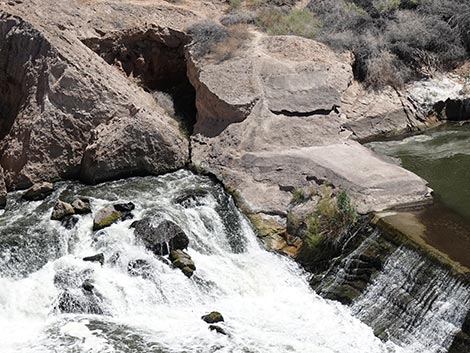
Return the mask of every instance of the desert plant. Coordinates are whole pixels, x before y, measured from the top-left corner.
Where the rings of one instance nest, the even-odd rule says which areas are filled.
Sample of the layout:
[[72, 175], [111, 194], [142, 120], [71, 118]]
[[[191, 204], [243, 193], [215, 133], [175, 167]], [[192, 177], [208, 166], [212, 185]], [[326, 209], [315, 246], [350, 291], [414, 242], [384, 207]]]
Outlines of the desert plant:
[[230, 13], [232, 11], [238, 10], [241, 6], [242, 4], [242, 0], [230, 0], [229, 3], [229, 9]]
[[229, 32], [227, 28], [213, 21], [207, 20], [208, 21], [199, 22], [190, 26], [187, 30], [188, 34], [190, 34], [192, 38], [193, 48], [193, 53], [198, 57], [202, 57], [206, 55], [212, 51], [215, 45], [225, 40], [229, 37]]
[[221, 18], [221, 23], [225, 26], [232, 26], [240, 24], [255, 24], [256, 20], [256, 15], [254, 12], [246, 11], [235, 11], [237, 12], [233, 12], [226, 15]]
[[306, 238], [306, 242], [309, 247], [313, 248], [324, 239], [330, 241], [336, 241], [341, 234], [349, 227], [355, 224], [358, 218], [357, 213], [347, 193], [343, 191], [339, 192], [335, 198], [333, 197], [330, 189], [325, 187], [322, 193], [322, 196], [314, 212], [307, 217], [306, 223], [307, 227]]
[[308, 38], [314, 38], [318, 32], [320, 24], [311, 11], [307, 9], [295, 9], [285, 12], [274, 7], [271, 7], [260, 10], [258, 17], [257, 24], [270, 34], [275, 35], [296, 35]]
[[292, 203], [296, 205], [303, 203], [305, 201], [306, 197], [304, 190], [301, 188], [295, 188], [292, 194]]

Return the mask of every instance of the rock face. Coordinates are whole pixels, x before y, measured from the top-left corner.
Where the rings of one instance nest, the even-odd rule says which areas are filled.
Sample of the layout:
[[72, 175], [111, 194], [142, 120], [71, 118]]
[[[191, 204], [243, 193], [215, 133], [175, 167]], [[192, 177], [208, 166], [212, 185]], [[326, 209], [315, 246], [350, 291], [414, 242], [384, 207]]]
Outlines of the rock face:
[[169, 254], [171, 250], [181, 250], [186, 249], [189, 243], [189, 239], [182, 229], [178, 225], [171, 221], [166, 220], [158, 224], [155, 224], [153, 218], [144, 218], [136, 223], [134, 232], [137, 238], [141, 240], [145, 246], [147, 248], [158, 255], [165, 255]]
[[[348, 56], [338, 56], [325, 46], [310, 40], [293, 37], [267, 37], [256, 34], [249, 49], [222, 63], [212, 62], [210, 58], [194, 59], [189, 67], [189, 76], [197, 91], [196, 100], [198, 112], [195, 134], [192, 138], [192, 161], [194, 165], [214, 174], [229, 188], [236, 190], [239, 200], [250, 212], [270, 216], [275, 215], [285, 217], [292, 199], [292, 192], [297, 188], [317, 188], [326, 181], [349, 192], [359, 212], [368, 212], [404, 204], [425, 202], [429, 197], [429, 191], [424, 180], [394, 164], [384, 160], [352, 139], [353, 131], [346, 128], [355, 118], [350, 114], [350, 120], [345, 112], [352, 111], [351, 105], [358, 106], [353, 98], [348, 106], [345, 102], [353, 84], [352, 59]], [[393, 104], [401, 100], [396, 96], [389, 99], [394, 101], [381, 111], [382, 117], [397, 107]], [[397, 131], [405, 126], [406, 116], [403, 124], [398, 122]], [[367, 137], [362, 131], [359, 127], [356, 134]], [[227, 114], [229, 107], [233, 113]]]
[[37, 201], [45, 199], [48, 195], [52, 194], [54, 187], [52, 183], [44, 182], [40, 183], [35, 184], [31, 187], [23, 194], [23, 198], [26, 200], [31, 201]]
[[[177, 122], [166, 114], [153, 97], [89, 49], [81, 40], [98, 36], [104, 33], [147, 24], [154, 33], [171, 36], [167, 28], [149, 25], [156, 22], [163, 25], [172, 26], [172, 20], [184, 26], [183, 16], [193, 17], [189, 11], [163, 10], [157, 14], [142, 7], [128, 4], [118, 8], [110, 4], [79, 4], [69, 0], [59, 3], [36, 0], [26, 2], [0, 3], [0, 164], [3, 168], [7, 189], [26, 188], [38, 181], [60, 177], [66, 179], [83, 177], [84, 181], [90, 182], [136, 174], [168, 172], [183, 167], [188, 159], [188, 142], [180, 132]], [[108, 20], [87, 22], [91, 14]], [[49, 14], [47, 23], [39, 12]], [[175, 16], [167, 20], [170, 12]]]

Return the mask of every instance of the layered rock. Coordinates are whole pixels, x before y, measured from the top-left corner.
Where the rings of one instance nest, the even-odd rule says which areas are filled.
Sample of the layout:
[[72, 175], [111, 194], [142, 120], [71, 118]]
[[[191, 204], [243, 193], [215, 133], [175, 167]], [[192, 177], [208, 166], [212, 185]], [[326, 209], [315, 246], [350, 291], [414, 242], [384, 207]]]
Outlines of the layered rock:
[[[347, 190], [353, 199], [360, 212], [368, 212], [405, 204], [423, 202], [429, 198], [429, 191], [424, 180], [394, 164], [389, 163], [351, 139], [352, 133], [344, 127], [351, 121], [343, 112], [345, 97], [353, 84], [352, 59], [348, 55], [339, 56], [323, 45], [312, 41], [295, 37], [266, 37], [258, 35], [247, 50], [222, 63], [213, 62], [209, 59], [192, 60], [189, 75], [195, 87], [205, 87], [204, 91], [197, 88], [198, 120], [192, 140], [192, 161], [194, 165], [215, 174], [226, 186], [237, 191], [237, 196], [249, 212], [286, 217], [294, 188], [316, 188], [326, 182]], [[227, 112], [227, 106], [240, 113], [235, 120]]]

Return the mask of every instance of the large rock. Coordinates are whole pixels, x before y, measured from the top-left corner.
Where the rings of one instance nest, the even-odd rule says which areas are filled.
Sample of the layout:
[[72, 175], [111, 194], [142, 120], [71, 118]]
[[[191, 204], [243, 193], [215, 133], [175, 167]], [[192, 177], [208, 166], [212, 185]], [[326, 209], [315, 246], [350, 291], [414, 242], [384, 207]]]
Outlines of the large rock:
[[[0, 3], [0, 134], [0, 163], [4, 170], [7, 189], [27, 188], [37, 181], [61, 178], [79, 179], [80, 175], [88, 182], [123, 176], [128, 173], [160, 173], [180, 168], [188, 158], [188, 144], [174, 119], [168, 116], [151, 95], [84, 45], [82, 39], [101, 37], [104, 33], [120, 31], [138, 27], [143, 31], [153, 31], [156, 39], [168, 37], [167, 43], [176, 47], [182, 43], [172, 39], [175, 31], [186, 26], [187, 22], [195, 17], [191, 12], [166, 6], [160, 11], [150, 11], [145, 7], [125, 2], [117, 6], [111, 3], [89, 3], [85, 5], [72, 1], [31, 0], [31, 1]], [[172, 33], [167, 27], [177, 27]], [[48, 20], [44, 22], [46, 12]]]
[[147, 114], [138, 113], [135, 117], [123, 119], [119, 118], [112, 120], [107, 124], [102, 125], [95, 130], [91, 142], [85, 150], [81, 167], [81, 179], [90, 183], [95, 183], [114, 178], [146, 174], [159, 174], [181, 168], [186, 164], [188, 155], [182, 152], [187, 148], [187, 142], [175, 133], [172, 142], [166, 141], [168, 137], [162, 128], [162, 122]]
[[[337, 55], [325, 46], [314, 41], [290, 36], [268, 37], [256, 34], [251, 44], [252, 48], [220, 64], [209, 59], [193, 59], [189, 67], [189, 75], [195, 87], [204, 87], [205, 93], [197, 96], [198, 116], [192, 143], [192, 161], [195, 166], [214, 174], [229, 188], [236, 191], [237, 200], [250, 212], [268, 216], [281, 216], [285, 221], [295, 188], [318, 189], [323, 183], [328, 182], [347, 191], [360, 212], [369, 212], [405, 204], [426, 202], [429, 198], [429, 191], [424, 180], [396, 165], [385, 160], [351, 139], [353, 133], [345, 127], [357, 117], [348, 118], [344, 112], [346, 96], [353, 85], [352, 60], [349, 55]], [[228, 107], [237, 112], [243, 105], [243, 117], [235, 121], [229, 117], [225, 119]], [[221, 104], [210, 97], [216, 97], [225, 103]], [[397, 130], [406, 125], [399, 123]], [[402, 102], [396, 96], [394, 102]]]
[[31, 201], [37, 201], [45, 199], [48, 196], [54, 191], [54, 187], [52, 183], [46, 182], [40, 182], [42, 183], [37, 183], [32, 186], [24, 193], [22, 197], [26, 200]]
[[142, 241], [146, 248], [158, 255], [165, 255], [169, 254], [171, 250], [181, 250], [186, 249], [189, 243], [189, 239], [183, 230], [178, 225], [171, 221], [165, 220], [157, 224], [152, 218], [145, 218], [135, 223], [135, 236]]

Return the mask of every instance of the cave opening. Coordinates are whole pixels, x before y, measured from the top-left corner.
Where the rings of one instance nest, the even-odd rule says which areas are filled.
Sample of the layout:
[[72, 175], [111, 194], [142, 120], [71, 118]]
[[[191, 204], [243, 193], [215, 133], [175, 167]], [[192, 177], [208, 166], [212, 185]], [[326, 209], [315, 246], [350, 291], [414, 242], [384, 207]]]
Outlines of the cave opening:
[[188, 136], [192, 134], [197, 112], [195, 103], [196, 93], [187, 76], [187, 67], [185, 53], [185, 46], [189, 40], [185, 33], [165, 28], [156, 27], [143, 31], [137, 29], [104, 36], [100, 38], [83, 39], [83, 43], [95, 52], [109, 64], [115, 66], [125, 75], [136, 82], [145, 90], [151, 94], [170, 116], [178, 121], [184, 133]]

